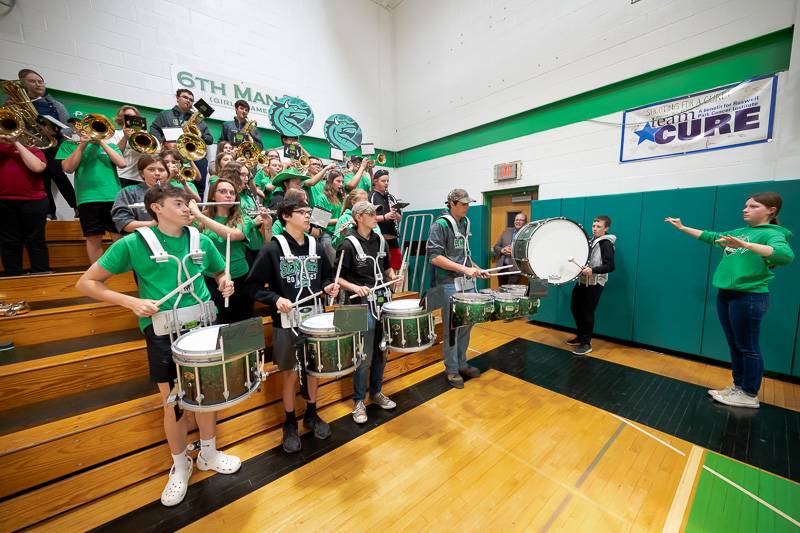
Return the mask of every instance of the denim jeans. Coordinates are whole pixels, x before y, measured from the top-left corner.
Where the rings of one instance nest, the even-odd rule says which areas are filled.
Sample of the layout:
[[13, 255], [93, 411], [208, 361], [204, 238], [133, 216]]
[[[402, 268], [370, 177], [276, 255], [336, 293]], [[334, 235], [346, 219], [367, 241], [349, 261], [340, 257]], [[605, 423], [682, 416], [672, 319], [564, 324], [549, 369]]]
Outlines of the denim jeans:
[[379, 349], [379, 345], [382, 337], [382, 328], [370, 312], [368, 330], [364, 336], [364, 347], [366, 354], [366, 358], [355, 371], [353, 379], [354, 395], [354, 401], [362, 401], [366, 398], [367, 382], [367, 378], [369, 375], [369, 388], [371, 396], [375, 396], [381, 392], [383, 375], [386, 362], [385, 352]]
[[734, 385], [741, 387], [745, 393], [751, 396], [757, 396], [762, 380], [764, 365], [759, 343], [760, 325], [769, 305], [769, 293], [754, 293], [719, 289], [717, 303], [717, 312], [730, 349]]
[[442, 285], [444, 294], [445, 302], [442, 308], [444, 339], [442, 346], [444, 363], [446, 372], [452, 374], [458, 373], [459, 369], [463, 368], [467, 366], [466, 352], [469, 345], [470, 335], [472, 326], [464, 326], [455, 330], [455, 342], [453, 346], [450, 346], [450, 329], [449, 329], [451, 309], [450, 302], [450, 297], [457, 292], [453, 283], [446, 283]]

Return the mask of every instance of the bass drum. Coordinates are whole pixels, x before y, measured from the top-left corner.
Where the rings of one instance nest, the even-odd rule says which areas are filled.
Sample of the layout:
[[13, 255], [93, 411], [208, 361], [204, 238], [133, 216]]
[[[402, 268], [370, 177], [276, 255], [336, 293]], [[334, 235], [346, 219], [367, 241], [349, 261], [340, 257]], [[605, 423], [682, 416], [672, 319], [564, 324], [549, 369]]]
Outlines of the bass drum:
[[589, 255], [589, 240], [580, 225], [573, 221], [563, 217], [531, 221], [518, 231], [512, 241], [512, 259], [516, 267], [525, 275], [541, 279], [551, 284], [560, 285], [573, 280], [580, 274], [581, 268], [587, 264]]

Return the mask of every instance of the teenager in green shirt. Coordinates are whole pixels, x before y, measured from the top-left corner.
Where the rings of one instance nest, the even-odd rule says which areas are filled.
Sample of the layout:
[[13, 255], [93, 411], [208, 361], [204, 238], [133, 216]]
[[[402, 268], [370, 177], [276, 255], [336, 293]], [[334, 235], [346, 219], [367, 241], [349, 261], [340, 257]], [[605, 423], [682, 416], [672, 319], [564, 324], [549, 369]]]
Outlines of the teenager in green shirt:
[[103, 253], [102, 242], [103, 235], [108, 231], [114, 240], [120, 239], [120, 235], [112, 219], [111, 212], [116, 197], [121, 189], [116, 172], [116, 168], [124, 168], [126, 163], [118, 147], [104, 140], [94, 141], [84, 133], [80, 133], [80, 139], [77, 143], [69, 140], [62, 143], [56, 155], [56, 160], [61, 160], [62, 169], [67, 173], [74, 173], [74, 179], [79, 217], [83, 234], [86, 238], [86, 250], [90, 263], [96, 262]]
[[[210, 276], [205, 277], [207, 287], [218, 310], [218, 315], [220, 323], [233, 323], [253, 317], [253, 300], [243, 289], [244, 281], [250, 270], [246, 255], [252, 241], [257, 241], [259, 250], [267, 235], [262, 234], [263, 228], [269, 228], [258, 214], [253, 220], [243, 212], [240, 205], [209, 205], [202, 212], [195, 202], [190, 202], [189, 207], [195, 219], [200, 225], [204, 235], [208, 236], [219, 252], [224, 255], [226, 251], [228, 235], [230, 238], [230, 275], [235, 287], [234, 295], [230, 298], [228, 307], [224, 307], [224, 297], [218, 289], [214, 278]], [[234, 182], [221, 177], [209, 187], [209, 202], [240, 202], [240, 195]]]
[[369, 159], [358, 156], [353, 156], [351, 159], [350, 167], [356, 169], [353, 174], [345, 174], [344, 179], [348, 191], [358, 188], [365, 190], [367, 192], [372, 188], [372, 167], [368, 167]]
[[759, 343], [760, 326], [769, 304], [768, 282], [774, 277], [772, 268], [793, 262], [794, 254], [787, 242], [792, 233], [778, 224], [777, 216], [782, 206], [782, 196], [773, 192], [757, 193], [746, 200], [743, 212], [745, 227], [725, 232], [704, 231], [684, 226], [679, 218], [665, 218], [666, 222], [683, 232], [709, 244], [723, 248], [723, 256], [714, 274], [712, 283], [718, 289], [717, 312], [730, 349], [732, 364], [733, 386], [724, 389], [708, 391], [714, 400], [727, 405], [754, 408], [759, 408], [758, 393], [761, 385], [764, 365]]
[[[95, 299], [126, 307], [137, 315], [146, 341], [151, 381], [156, 383], [165, 403], [163, 412], [165, 433], [174, 463], [170, 471], [169, 479], [161, 497], [162, 505], [171, 506], [179, 504], [184, 498], [194, 463], [186, 453], [187, 423], [179, 410], [165, 404], [177, 377], [176, 366], [173, 361], [169, 335], [155, 335], [151, 317], [159, 312], [171, 309], [180, 295], [174, 295], [161, 305], [156, 307], [156, 301], [177, 287], [178, 267], [175, 261], [157, 262], [151, 258], [152, 252], [144, 237], [137, 232], [124, 237], [112, 245], [102, 257], [85, 272], [76, 285], [80, 292]], [[188, 205], [191, 199], [184, 190], [169, 186], [164, 187], [156, 186], [146, 192], [144, 202], [148, 211], [158, 225], [151, 230], [166, 253], [183, 259], [190, 251], [189, 229], [184, 228], [191, 222], [191, 213]], [[197, 460], [198, 468], [228, 474], [238, 471], [241, 461], [216, 449], [216, 412], [196, 412], [195, 417], [201, 441], [201, 448]], [[223, 296], [232, 296], [234, 284], [225, 273], [224, 259], [208, 237], [200, 235], [199, 246], [203, 253], [200, 265], [191, 260], [184, 261], [186, 271], [182, 279], [200, 272], [214, 276]], [[136, 273], [139, 289], [139, 298], [111, 290], [105, 283], [111, 276], [130, 271]], [[195, 294], [205, 303], [211, 299], [204, 280], [196, 279], [192, 287]], [[179, 301], [181, 308], [196, 304], [195, 299], [182, 296]]]
[[[184, 189], [194, 200], [200, 202], [200, 196], [196, 185], [192, 182], [188, 182], [179, 175], [183, 161], [178, 151], [169, 149], [163, 151], [161, 156], [162, 160], [166, 165], [169, 172], [169, 184], [175, 187]], [[194, 169], [199, 177], [199, 171], [192, 161], [189, 162]]]

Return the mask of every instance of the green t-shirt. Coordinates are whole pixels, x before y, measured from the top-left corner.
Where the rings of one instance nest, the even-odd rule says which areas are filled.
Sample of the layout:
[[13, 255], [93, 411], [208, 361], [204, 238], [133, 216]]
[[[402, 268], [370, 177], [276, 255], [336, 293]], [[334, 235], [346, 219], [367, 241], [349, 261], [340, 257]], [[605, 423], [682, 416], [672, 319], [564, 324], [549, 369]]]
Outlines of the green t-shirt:
[[[87, 143], [78, 166], [74, 174], [75, 189], [78, 205], [91, 202], [114, 202], [118, 193], [121, 189], [117, 175], [115, 166], [99, 143]], [[56, 160], [64, 160], [78, 148], [77, 143], [70, 141], [63, 141], [56, 155]], [[111, 149], [122, 155], [118, 147], [114, 144], [107, 144]]]
[[[249, 272], [249, 267], [246, 260], [245, 251], [248, 246], [248, 240], [251, 230], [255, 225], [249, 218], [245, 216], [243, 224], [239, 224], [235, 227], [245, 234], [245, 239], [240, 241], [231, 240], [230, 259], [230, 275], [233, 280], [245, 275]], [[224, 259], [227, 243], [227, 239], [206, 228], [203, 232], [212, 242], [220, 254]], [[224, 225], [227, 217], [217, 216], [212, 219]]]
[[[183, 182], [179, 180], [175, 179], [171, 179], [173, 180], [170, 180], [170, 185], [177, 188], [183, 189]], [[199, 196], [199, 194], [198, 190], [193, 182], [187, 182], [190, 190], [194, 191], [193, 192]]]
[[277, 219], [273, 221], [272, 230], [272, 234], [273, 236], [278, 235], [283, 233], [285, 229], [281, 221], [282, 220]]
[[244, 216], [248, 216], [248, 213], [254, 213], [258, 211], [259, 207], [256, 200], [251, 194], [246, 194], [242, 193], [239, 200], [240, 202], [240, 208]]
[[[325, 182], [323, 180], [310, 188], [311, 205], [325, 210], [331, 212], [331, 218], [338, 218], [341, 213], [343, 203], [339, 202], [337, 205], [333, 205], [324, 193]], [[324, 230], [328, 233], [332, 234], [334, 230], [334, 226], [328, 225]]]
[[[371, 178], [368, 172], [366, 170], [362, 175], [356, 187], [368, 192], [371, 187]], [[344, 183], [346, 184], [354, 178], [355, 173], [344, 174]]]
[[[149, 257], [153, 255], [144, 239], [136, 232], [125, 236], [111, 245], [97, 262], [100, 266], [113, 274], [119, 274], [133, 270], [137, 277], [140, 298], [158, 300], [179, 285], [177, 274], [177, 264], [173, 259], [159, 264]], [[201, 266], [190, 260], [186, 260], [190, 277], [199, 272], [210, 275], [223, 271], [225, 267], [224, 258], [206, 235], [200, 235], [200, 248], [205, 252]], [[189, 236], [187, 229], [181, 237], [173, 237], [163, 234], [156, 226], [153, 230], [167, 253], [182, 259], [189, 251]], [[203, 301], [210, 301], [210, 296], [203, 277], [199, 276], [193, 283], [194, 292]], [[171, 309], [179, 295], [178, 293], [159, 306], [161, 311]], [[179, 307], [188, 307], [197, 303], [194, 298], [184, 295], [180, 301]], [[150, 317], [139, 318], [140, 329], [144, 329], [153, 322]], [[186, 281], [184, 276], [180, 281]]]
[[259, 169], [255, 175], [253, 179], [254, 184], [263, 192], [265, 196], [263, 202], [263, 206], [268, 206], [274, 192], [269, 190], [265, 187], [272, 182], [271, 181], [267, 173], [265, 173], [263, 169]]

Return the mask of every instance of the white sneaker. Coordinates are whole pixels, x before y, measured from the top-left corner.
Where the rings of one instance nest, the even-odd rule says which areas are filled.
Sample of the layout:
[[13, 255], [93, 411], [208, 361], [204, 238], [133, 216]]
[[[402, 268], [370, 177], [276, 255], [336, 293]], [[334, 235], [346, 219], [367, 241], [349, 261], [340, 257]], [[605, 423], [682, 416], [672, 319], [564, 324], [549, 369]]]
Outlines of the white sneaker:
[[352, 411], [352, 415], [355, 422], [359, 424], [367, 423], [368, 419], [365, 406], [363, 401], [359, 401], [355, 403], [354, 411]]
[[188, 489], [188, 481], [191, 475], [193, 468], [193, 462], [191, 458], [187, 456], [188, 468], [186, 471], [177, 472], [174, 463], [171, 469], [168, 481], [161, 495], [161, 503], [165, 506], [170, 507], [175, 506], [182, 502]]
[[714, 396], [714, 400], [715, 400], [726, 405], [740, 407], [759, 408], [759, 402], [757, 398], [750, 396], [740, 389], [738, 389], [726, 395], [720, 395]]
[[717, 390], [711, 389], [707, 391], [710, 396], [714, 397], [720, 395], [727, 395], [737, 390], [741, 390], [736, 385], [725, 388]]
[[231, 474], [237, 472], [241, 467], [241, 461], [239, 457], [226, 454], [218, 450], [211, 460], [207, 460], [203, 457], [202, 452], [197, 456], [197, 463], [198, 469], [203, 471], [212, 470], [222, 474]]
[[376, 395], [371, 397], [372, 402], [376, 404], [382, 408], [388, 410], [396, 408], [396, 403], [380, 392]]

